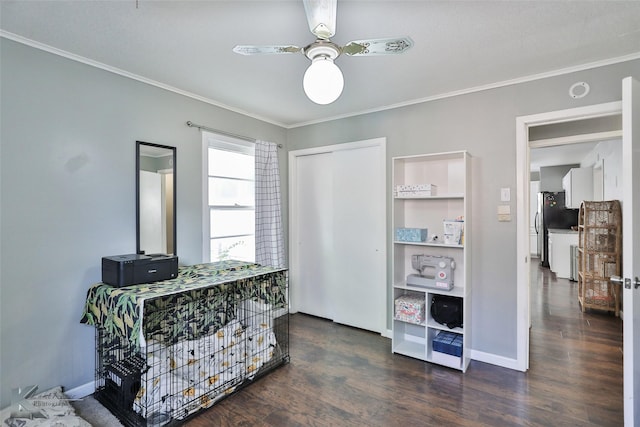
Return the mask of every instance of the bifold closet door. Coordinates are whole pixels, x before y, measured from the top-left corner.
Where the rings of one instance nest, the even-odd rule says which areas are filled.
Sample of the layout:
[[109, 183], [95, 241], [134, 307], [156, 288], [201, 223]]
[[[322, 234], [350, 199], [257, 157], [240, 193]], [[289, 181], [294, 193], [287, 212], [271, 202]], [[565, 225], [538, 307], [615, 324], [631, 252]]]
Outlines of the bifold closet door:
[[333, 314], [331, 301], [333, 268], [331, 264], [333, 259], [333, 222], [332, 153], [322, 153], [297, 157], [295, 172], [297, 193], [292, 195], [295, 203], [295, 218], [290, 219], [297, 238], [297, 246], [290, 249], [298, 251], [293, 258], [297, 260], [295, 268], [292, 272], [292, 283], [291, 294], [294, 310], [321, 317], [333, 319]]
[[334, 214], [333, 223], [334, 245], [334, 284], [335, 292], [333, 320], [340, 323], [382, 333], [385, 311], [385, 302], [384, 284], [386, 280], [386, 261], [383, 250], [385, 233], [384, 170], [380, 170], [382, 153], [379, 145], [361, 148], [334, 152], [333, 161], [333, 194]]
[[296, 157], [295, 178], [296, 185], [291, 196], [295, 205], [290, 221], [292, 236], [291, 250], [297, 250], [291, 266], [291, 291], [294, 310], [327, 318], [348, 325], [381, 333], [385, 328], [386, 273], [385, 238], [386, 223], [384, 150], [379, 144], [351, 149], [337, 149], [330, 152]]

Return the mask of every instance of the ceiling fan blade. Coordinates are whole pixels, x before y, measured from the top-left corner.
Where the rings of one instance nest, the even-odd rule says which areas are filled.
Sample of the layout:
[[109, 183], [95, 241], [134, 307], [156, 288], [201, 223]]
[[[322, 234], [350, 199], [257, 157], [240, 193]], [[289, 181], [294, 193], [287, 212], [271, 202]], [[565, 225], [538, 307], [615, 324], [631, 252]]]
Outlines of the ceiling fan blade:
[[238, 45], [233, 48], [233, 52], [243, 55], [249, 55], [272, 54], [283, 54], [296, 53], [302, 50], [300, 47], [291, 45], [285, 45], [277, 46], [279, 45], [264, 46], [242, 45]]
[[394, 38], [374, 39], [351, 41], [342, 48], [342, 53], [352, 56], [371, 56], [376, 55], [399, 54], [407, 50], [414, 45], [411, 38], [407, 37], [400, 37], [398, 38]]
[[336, 20], [337, 0], [303, 0], [305, 10], [310, 30], [317, 38], [327, 40], [335, 34], [336, 28]]

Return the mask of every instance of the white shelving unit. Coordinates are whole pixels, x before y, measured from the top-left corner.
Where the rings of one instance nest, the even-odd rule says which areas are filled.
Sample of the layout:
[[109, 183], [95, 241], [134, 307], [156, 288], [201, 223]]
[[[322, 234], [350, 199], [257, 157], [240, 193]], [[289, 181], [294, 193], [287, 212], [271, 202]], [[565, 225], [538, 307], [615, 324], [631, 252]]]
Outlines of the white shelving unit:
[[[393, 190], [398, 185], [432, 184], [436, 186], [435, 195], [424, 197], [399, 197], [393, 191], [393, 256], [392, 271], [393, 283], [392, 300], [393, 325], [392, 352], [466, 371], [470, 361], [469, 353], [470, 333], [470, 262], [469, 258], [471, 219], [470, 180], [470, 155], [465, 151], [398, 157], [393, 158]], [[453, 288], [449, 291], [418, 286], [407, 285], [407, 275], [419, 273], [412, 267], [411, 256], [420, 254], [451, 257], [456, 261], [456, 267], [453, 271]], [[430, 314], [431, 299], [437, 294], [452, 296], [463, 299], [463, 326], [452, 329], [435, 321]], [[425, 305], [425, 320], [419, 324], [396, 319], [395, 301], [399, 296], [417, 296]], [[435, 351], [433, 347], [433, 340], [442, 330], [462, 335], [462, 356], [458, 357]], [[444, 220], [453, 220], [460, 217], [464, 218], [464, 232], [461, 244], [443, 244]], [[395, 240], [395, 228], [428, 228], [427, 242], [407, 242]], [[430, 241], [435, 234], [439, 237], [437, 242]]]

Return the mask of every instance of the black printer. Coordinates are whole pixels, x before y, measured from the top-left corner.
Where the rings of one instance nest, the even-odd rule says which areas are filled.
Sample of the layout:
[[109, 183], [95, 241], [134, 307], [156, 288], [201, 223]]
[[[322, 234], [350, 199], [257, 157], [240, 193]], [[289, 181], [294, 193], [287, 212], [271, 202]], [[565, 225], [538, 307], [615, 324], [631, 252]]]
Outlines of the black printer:
[[158, 254], [130, 254], [126, 255], [109, 256], [102, 258], [102, 282], [117, 287], [146, 283], [171, 279], [176, 278], [178, 273], [178, 257], [174, 255]]

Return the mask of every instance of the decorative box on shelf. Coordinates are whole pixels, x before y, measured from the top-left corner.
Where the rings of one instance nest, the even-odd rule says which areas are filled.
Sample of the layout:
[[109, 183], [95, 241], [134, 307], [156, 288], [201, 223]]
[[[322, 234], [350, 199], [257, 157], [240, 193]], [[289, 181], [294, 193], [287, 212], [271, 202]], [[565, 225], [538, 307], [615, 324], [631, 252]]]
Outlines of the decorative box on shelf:
[[395, 299], [395, 319], [398, 320], [409, 323], [418, 324], [424, 324], [425, 320], [425, 298], [408, 294], [400, 296]]
[[396, 228], [395, 233], [395, 240], [401, 242], [426, 242], [428, 234], [428, 229], [424, 228]]
[[395, 188], [395, 196], [401, 198], [412, 198], [429, 197], [437, 195], [437, 186], [430, 184], [413, 184], [411, 185], [397, 185]]

